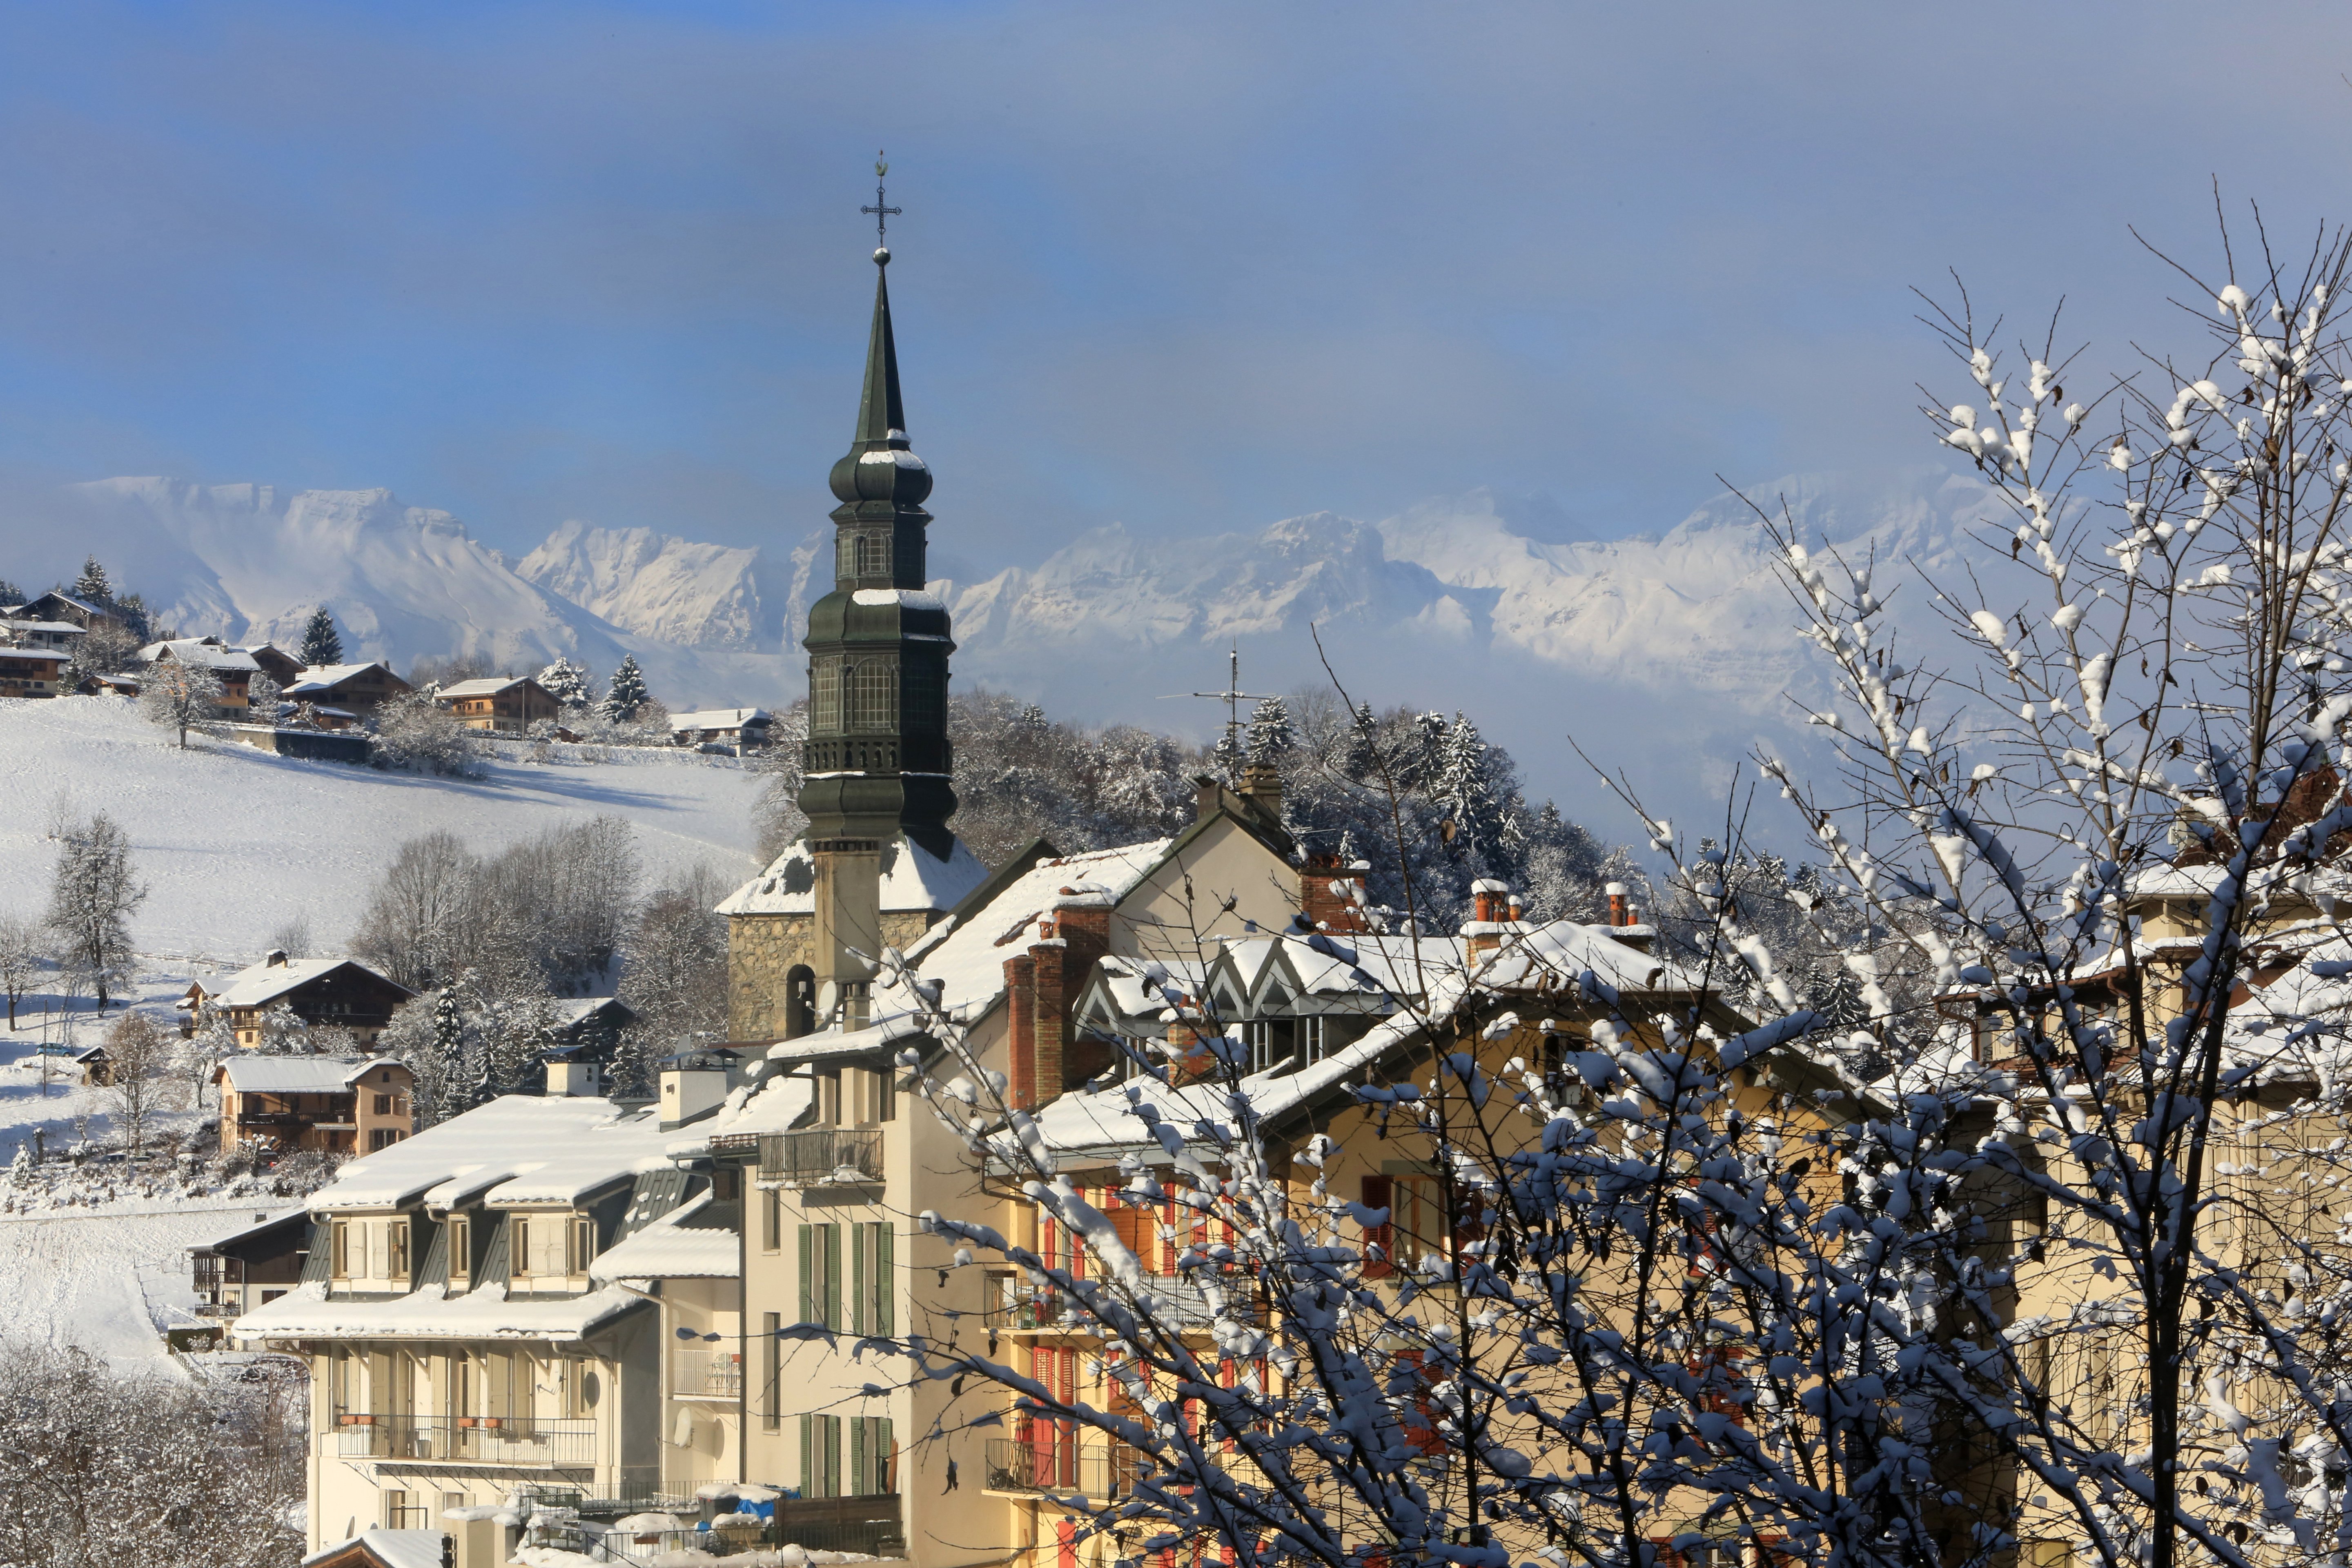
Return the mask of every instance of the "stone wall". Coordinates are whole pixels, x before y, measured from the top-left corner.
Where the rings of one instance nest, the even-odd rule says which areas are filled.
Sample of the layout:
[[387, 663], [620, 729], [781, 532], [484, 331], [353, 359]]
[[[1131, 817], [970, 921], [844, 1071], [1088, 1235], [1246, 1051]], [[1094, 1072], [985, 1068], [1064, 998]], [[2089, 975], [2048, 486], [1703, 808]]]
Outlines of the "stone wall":
[[[816, 968], [814, 914], [796, 913], [729, 916], [727, 1037], [734, 1041], [760, 1041], [782, 1038], [785, 1026], [786, 974], [797, 964]], [[884, 942], [903, 951], [919, 939], [941, 916], [943, 911], [885, 911], [881, 917]]]

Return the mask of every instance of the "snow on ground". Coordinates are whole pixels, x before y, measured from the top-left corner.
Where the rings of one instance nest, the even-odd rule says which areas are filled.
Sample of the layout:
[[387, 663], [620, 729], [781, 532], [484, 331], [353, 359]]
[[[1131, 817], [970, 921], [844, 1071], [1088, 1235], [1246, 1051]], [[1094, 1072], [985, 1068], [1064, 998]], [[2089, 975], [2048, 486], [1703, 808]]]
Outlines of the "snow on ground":
[[58, 855], [49, 833], [53, 816], [105, 810], [129, 831], [136, 872], [152, 891], [133, 920], [133, 940], [141, 953], [196, 963], [253, 962], [282, 922], [306, 916], [319, 951], [340, 951], [372, 882], [404, 839], [442, 827], [479, 851], [491, 851], [553, 826], [606, 813], [631, 820], [649, 888], [705, 860], [730, 873], [754, 871], [751, 815], [760, 783], [731, 759], [616, 748], [602, 764], [492, 761], [482, 781], [457, 781], [279, 758], [245, 745], [193, 736], [188, 752], [118, 698], [0, 702], [0, 910], [39, 916]]
[[160, 1328], [166, 1322], [188, 1321], [195, 1298], [186, 1247], [246, 1225], [281, 1205], [283, 1200], [215, 1197], [165, 1205], [145, 1202], [10, 1218], [0, 1225], [0, 1289], [11, 1308], [6, 1337], [15, 1341], [79, 1347], [117, 1360], [153, 1358], [166, 1353]]

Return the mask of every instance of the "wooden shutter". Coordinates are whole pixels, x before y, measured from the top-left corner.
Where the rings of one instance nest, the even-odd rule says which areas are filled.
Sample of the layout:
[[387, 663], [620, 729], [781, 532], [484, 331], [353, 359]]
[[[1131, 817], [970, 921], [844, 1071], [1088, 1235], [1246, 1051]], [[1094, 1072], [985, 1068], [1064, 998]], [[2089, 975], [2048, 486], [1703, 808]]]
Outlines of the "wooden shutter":
[[815, 1487], [818, 1474], [815, 1452], [815, 1426], [817, 1418], [809, 1413], [800, 1416], [799, 1427], [801, 1461], [800, 1469], [800, 1493], [803, 1499], [816, 1496]]
[[1151, 1239], [1155, 1229], [1153, 1212], [1150, 1207], [1121, 1201], [1111, 1209], [1110, 1217], [1120, 1242], [1136, 1254], [1142, 1267], [1149, 1272], [1152, 1267]]
[[877, 1480], [877, 1492], [894, 1495], [898, 1489], [897, 1468], [897, 1448], [893, 1418], [886, 1416], [875, 1419], [874, 1454]]
[[763, 1343], [761, 1356], [762, 1392], [761, 1405], [763, 1429], [772, 1431], [781, 1426], [780, 1392], [781, 1366], [780, 1313], [763, 1313]]
[[837, 1223], [827, 1223], [820, 1227], [823, 1237], [824, 1296], [823, 1321], [826, 1327], [838, 1330], [844, 1322], [841, 1284], [842, 1256], [841, 1226]]
[[869, 1493], [869, 1419], [859, 1417], [851, 1420], [850, 1495], [862, 1497]]
[[869, 1261], [868, 1233], [872, 1226], [864, 1223], [856, 1223], [849, 1227], [851, 1247], [850, 1293], [852, 1318], [850, 1328], [855, 1333], [865, 1334], [872, 1331], [867, 1326], [871, 1317], [871, 1279]]
[[807, 1323], [815, 1321], [817, 1295], [813, 1271], [816, 1251], [814, 1234], [815, 1227], [808, 1223], [797, 1226], [798, 1257], [798, 1321]]
[[885, 1336], [895, 1336], [895, 1228], [888, 1221], [875, 1225], [876, 1289], [876, 1327], [869, 1331]]
[[1360, 1202], [1367, 1210], [1391, 1210], [1390, 1220], [1377, 1225], [1368, 1224], [1363, 1226], [1363, 1240], [1367, 1248], [1379, 1247], [1382, 1256], [1376, 1259], [1367, 1254], [1361, 1268], [1362, 1278], [1370, 1279], [1387, 1278], [1394, 1271], [1393, 1252], [1396, 1228], [1393, 1216], [1394, 1183], [1388, 1175], [1367, 1175], [1360, 1179]]
[[775, 1252], [781, 1249], [782, 1206], [780, 1192], [773, 1188], [767, 1188], [761, 1192], [762, 1225], [762, 1248], [768, 1252]]

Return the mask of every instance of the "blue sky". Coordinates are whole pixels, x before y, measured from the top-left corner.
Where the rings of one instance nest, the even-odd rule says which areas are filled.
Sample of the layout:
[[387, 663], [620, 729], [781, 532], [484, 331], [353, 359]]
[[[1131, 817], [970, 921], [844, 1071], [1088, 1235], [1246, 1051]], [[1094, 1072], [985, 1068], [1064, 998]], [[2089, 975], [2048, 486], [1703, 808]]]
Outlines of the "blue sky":
[[2034, 334], [2063, 294], [2066, 337], [2119, 360], [2173, 283], [2126, 226], [2202, 260], [2212, 255], [2212, 180], [2296, 241], [2343, 203], [2352, 15], [2340, 6], [1418, 4], [402, 5], [0, 5], [0, 487], [131, 473], [394, 490], [519, 550], [569, 516], [737, 543], [797, 537], [824, 512], [824, 474], [848, 439], [870, 288], [870, 158], [889, 148], [896, 294], [912, 435], [937, 473], [938, 565], [961, 577], [1031, 560], [1109, 520], [1160, 535], [1245, 528], [1323, 507], [1367, 518], [1477, 486], [1550, 498], [1571, 526], [1604, 535], [1669, 525], [1729, 478], [1920, 461], [1915, 383], [1949, 378], [1908, 289], [1949, 293], [1948, 269]]

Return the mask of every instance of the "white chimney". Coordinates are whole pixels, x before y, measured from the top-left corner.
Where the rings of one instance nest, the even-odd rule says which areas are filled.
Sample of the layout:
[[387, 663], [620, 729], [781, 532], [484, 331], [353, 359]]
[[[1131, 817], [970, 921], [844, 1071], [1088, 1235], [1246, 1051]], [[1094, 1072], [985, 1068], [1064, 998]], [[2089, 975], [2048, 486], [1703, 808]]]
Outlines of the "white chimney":
[[596, 1097], [604, 1092], [602, 1071], [594, 1062], [566, 1060], [550, 1061], [547, 1065], [547, 1093], [551, 1096]]

